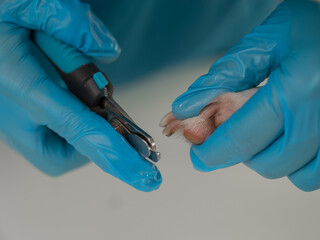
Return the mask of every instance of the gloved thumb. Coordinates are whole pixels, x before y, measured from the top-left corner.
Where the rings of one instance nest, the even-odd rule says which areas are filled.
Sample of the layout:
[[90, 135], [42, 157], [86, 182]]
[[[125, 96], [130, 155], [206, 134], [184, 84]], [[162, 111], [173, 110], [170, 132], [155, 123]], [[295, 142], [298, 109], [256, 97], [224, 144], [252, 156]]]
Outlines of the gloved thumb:
[[200, 111], [216, 97], [222, 93], [226, 92], [241, 91], [257, 86], [268, 76], [270, 72], [278, 66], [287, 48], [286, 43], [289, 36], [289, 23], [288, 21], [290, 12], [281, 3], [276, 10], [259, 26], [255, 28], [252, 32], [243, 37], [241, 41], [232, 48], [220, 59], [213, 64], [208, 74], [202, 76], [193, 83], [186, 92], [179, 96], [172, 104], [172, 112], [177, 119], [189, 118], [198, 115]]

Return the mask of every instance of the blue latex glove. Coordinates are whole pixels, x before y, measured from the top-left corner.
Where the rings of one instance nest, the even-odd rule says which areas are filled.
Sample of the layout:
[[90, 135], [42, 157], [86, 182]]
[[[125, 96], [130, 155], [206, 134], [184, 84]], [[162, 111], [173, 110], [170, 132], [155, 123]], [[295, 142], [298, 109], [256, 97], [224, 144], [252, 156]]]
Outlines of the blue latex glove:
[[269, 80], [267, 85], [263, 87], [240, 109], [226, 122], [217, 129], [202, 145], [191, 147], [191, 157], [195, 168], [202, 171], [210, 171], [243, 162], [249, 167], [264, 177], [273, 179], [287, 176], [294, 185], [305, 191], [312, 191], [320, 188], [320, 159], [318, 155], [320, 140], [320, 3], [306, 0], [289, 0], [280, 3], [276, 10], [259, 26], [246, 36], [223, 57], [213, 64], [208, 74], [201, 77], [183, 94], [175, 100], [172, 107], [175, 117], [181, 119], [194, 116], [216, 96], [227, 91], [239, 91], [257, 86], [261, 82], [269, 75]]
[[90, 10], [89, 6], [74, 0], [65, 1], [61, 0], [42, 1], [28, 0], [0, 1], [0, 98], [0, 136], [6, 143], [19, 152], [35, 166], [47, 174], [55, 176], [84, 165], [91, 160], [103, 170], [136, 188], [142, 191], [151, 191], [157, 189], [161, 182], [161, 175], [155, 166], [141, 158], [137, 152], [102, 118], [91, 111], [66, 89], [62, 81], [49, 63], [30, 39], [30, 29], [43, 31], [56, 38], [71, 45], [88, 55], [107, 60], [115, 59], [121, 53], [117, 43], [105, 26], [100, 22]]

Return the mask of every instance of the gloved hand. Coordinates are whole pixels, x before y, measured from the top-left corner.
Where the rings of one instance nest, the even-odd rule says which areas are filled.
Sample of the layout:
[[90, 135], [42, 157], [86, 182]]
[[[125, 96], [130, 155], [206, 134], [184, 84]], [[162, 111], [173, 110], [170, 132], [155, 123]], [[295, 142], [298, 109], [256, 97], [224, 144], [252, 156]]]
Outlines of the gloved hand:
[[220, 59], [214, 63], [208, 74], [201, 77], [184, 93], [174, 101], [172, 107], [175, 117], [181, 119], [194, 116], [216, 96], [224, 92], [233, 91], [240, 91], [257, 86], [262, 81], [269, 75], [268, 84], [262, 88], [240, 109], [226, 122], [222, 125], [201, 145], [191, 147], [191, 158], [195, 168], [202, 171], [209, 171], [230, 166], [242, 162], [264, 177], [273, 179], [287, 176], [294, 185], [305, 191], [312, 191], [320, 188], [320, 159], [318, 155], [320, 140], [320, 3], [315, 1], [301, 0], [288, 0], [279, 4], [275, 11], [259, 26], [246, 36]]
[[30, 39], [30, 29], [43, 31], [56, 38], [71, 45], [88, 55], [107, 60], [115, 59], [119, 55], [120, 51], [116, 41], [108, 30], [90, 10], [89, 6], [74, 0], [54, 0], [48, 1], [36, 0], [5, 0], [0, 3], [0, 107], [1, 114], [0, 121], [0, 138], [19, 152], [35, 166], [49, 175], [56, 176], [81, 166], [91, 160], [103, 170], [136, 188], [142, 191], [151, 191], [157, 189], [161, 182], [161, 175], [155, 166], [141, 158], [139, 154], [102, 118], [91, 111], [69, 92], [50, 64]]

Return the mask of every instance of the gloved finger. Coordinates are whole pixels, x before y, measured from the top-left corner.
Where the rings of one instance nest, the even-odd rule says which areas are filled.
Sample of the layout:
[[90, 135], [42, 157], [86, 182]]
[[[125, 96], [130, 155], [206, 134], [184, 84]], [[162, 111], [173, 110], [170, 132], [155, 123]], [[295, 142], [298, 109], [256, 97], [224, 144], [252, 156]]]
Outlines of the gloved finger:
[[224, 92], [236, 91], [240, 91], [254, 87], [263, 81], [273, 69], [277, 67], [287, 48], [286, 44], [290, 28], [290, 20], [289, 22], [290, 12], [281, 3], [276, 10], [259, 26], [246, 36], [220, 59], [213, 64], [208, 74], [201, 77], [192, 84], [189, 89], [175, 100], [172, 105], [172, 111], [177, 119], [182, 119], [192, 117], [198, 115], [201, 110], [212, 101], [212, 99]]
[[251, 159], [245, 162], [244, 161], [245, 165], [252, 169], [264, 177], [270, 179], [280, 178], [289, 175], [306, 164], [313, 159], [317, 152], [318, 148], [317, 139], [315, 138], [308, 139], [302, 142], [296, 143], [292, 143], [291, 139], [295, 137], [291, 134], [294, 130], [291, 131], [287, 134], [286, 132], [266, 149], [259, 153]]
[[89, 162], [89, 160], [74, 149], [74, 147], [69, 144], [62, 138], [44, 126], [39, 126], [22, 107], [1, 95], [0, 96], [0, 112], [4, 113], [0, 119], [0, 127], [1, 133], [0, 138], [7, 144], [21, 154], [31, 163], [41, 171], [51, 176], [57, 176], [74, 169], [80, 167]]
[[207, 163], [201, 160], [195, 153], [191, 147], [190, 151], [190, 155], [194, 169], [199, 171], [202, 172], [208, 172], [232, 166], [238, 164], [236, 163], [228, 163], [212, 166], [208, 167]]
[[[273, 179], [287, 176], [303, 166], [315, 157], [318, 151], [319, 145], [319, 140], [318, 132], [314, 129], [320, 129], [320, 124], [317, 117], [320, 114], [318, 108], [309, 107], [311, 104], [307, 98], [299, 102], [300, 95], [306, 95], [300, 89], [296, 90], [292, 83], [291, 86], [285, 86], [286, 92], [299, 93], [295, 95], [294, 104], [290, 103], [289, 97], [281, 96], [285, 99], [284, 110], [285, 111], [284, 126], [285, 126], [283, 135], [261, 152], [260, 152], [248, 161], [244, 163], [264, 177]], [[301, 76], [298, 71], [294, 71], [294, 74], [289, 75], [292, 82], [296, 82], [294, 78], [303, 79], [312, 79], [312, 76], [307, 77], [308, 73]], [[302, 60], [307, 62], [307, 57], [303, 57]], [[311, 101], [312, 102], [316, 101], [314, 97]], [[305, 67], [302, 71], [308, 71]], [[306, 124], [306, 119], [308, 119], [308, 124]], [[285, 91], [280, 91], [284, 94], [285, 94]]]
[[86, 54], [94, 57], [98, 57], [110, 59], [114, 59], [118, 57], [121, 51], [117, 42], [105, 25], [100, 21], [90, 9], [88, 4], [82, 3], [77, 0], [63, 1], [65, 0], [53, 0], [49, 1], [43, 0], [6, 0], [0, 2], [0, 21], [14, 23], [20, 26], [31, 29], [44, 31], [57, 39], [67, 43], [78, 49]]
[[[28, 39], [20, 37], [17, 33], [26, 29], [17, 29], [10, 42], [10, 46], [7, 45], [2, 51], [12, 51], [14, 48], [14, 54], [9, 54], [5, 52], [0, 56], [6, 56], [5, 59], [0, 59], [0, 70], [4, 73], [2, 77], [0, 75], [0, 93], [12, 100], [24, 108], [41, 124], [51, 129], [73, 146], [80, 153], [88, 158], [105, 171], [138, 189], [144, 191], [151, 191], [157, 189], [161, 183], [161, 176], [157, 168], [150, 163], [142, 159], [138, 153], [128, 144], [126, 140], [111, 127], [108, 122], [90, 110], [68, 91], [58, 86], [47, 74], [43, 67], [43, 62], [48, 62], [44, 56], [37, 58], [41, 54], [38, 48]], [[25, 52], [26, 47], [31, 51]]]
[[231, 118], [218, 127], [212, 135], [201, 145], [193, 145], [191, 149], [192, 153], [192, 160], [195, 168], [204, 171], [209, 171], [233, 165], [250, 159], [259, 152], [263, 150], [278, 138], [283, 132], [283, 113], [281, 107], [281, 101], [278, 92], [277, 86], [273, 76], [281, 74], [281, 71], [277, 69], [272, 73], [266, 86], [261, 87], [257, 93], [241, 108], [230, 117]]
[[320, 163], [319, 152], [318, 152], [316, 157], [311, 161], [307, 164], [295, 172], [288, 176], [289, 180], [298, 188], [302, 190], [307, 192], [312, 191], [319, 189], [320, 189]]

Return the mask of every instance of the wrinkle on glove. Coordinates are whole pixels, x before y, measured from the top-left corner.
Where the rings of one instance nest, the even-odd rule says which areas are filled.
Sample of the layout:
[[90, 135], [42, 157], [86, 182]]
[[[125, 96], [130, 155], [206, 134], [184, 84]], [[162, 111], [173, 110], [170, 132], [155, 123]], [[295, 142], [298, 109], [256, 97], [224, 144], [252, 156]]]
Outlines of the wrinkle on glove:
[[120, 54], [121, 50], [116, 40], [107, 28], [95, 15], [90, 9], [90, 5], [82, 3], [77, 0], [52, 0], [48, 1], [42, 0], [5, 0], [0, 3], [0, 21], [14, 23], [18, 25], [29, 29], [45, 31], [50, 35], [69, 44], [88, 55], [93, 57], [97, 57], [109, 61], [116, 59]]

